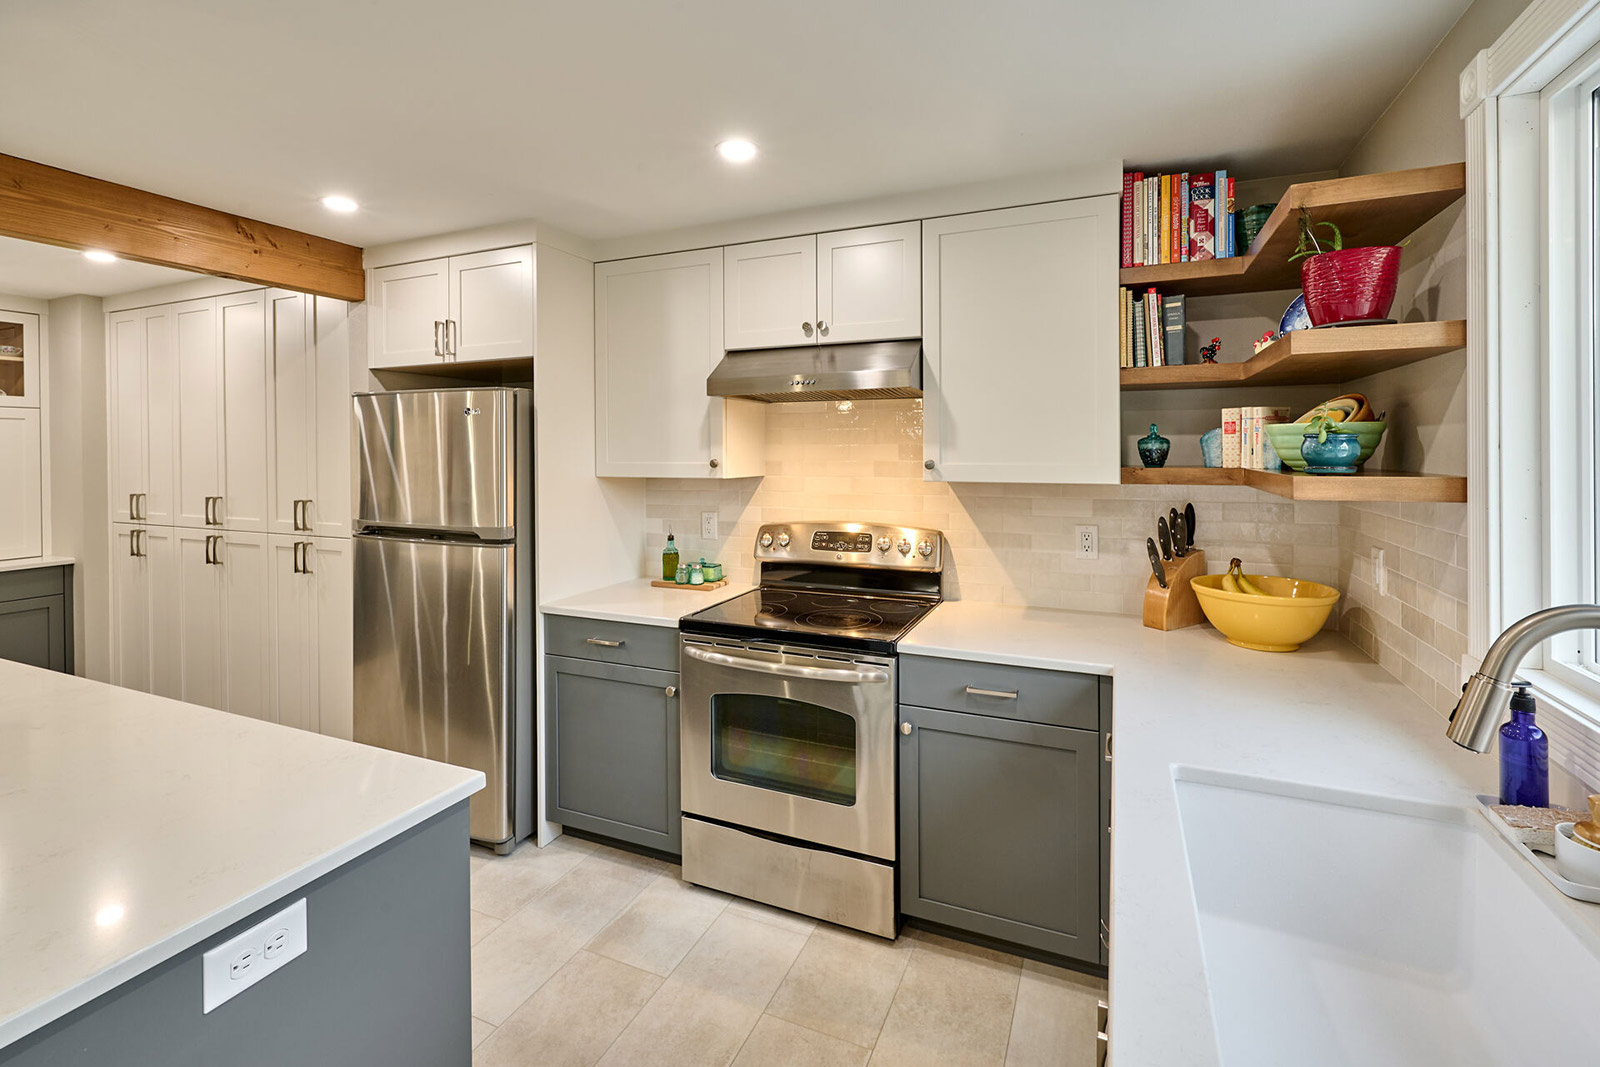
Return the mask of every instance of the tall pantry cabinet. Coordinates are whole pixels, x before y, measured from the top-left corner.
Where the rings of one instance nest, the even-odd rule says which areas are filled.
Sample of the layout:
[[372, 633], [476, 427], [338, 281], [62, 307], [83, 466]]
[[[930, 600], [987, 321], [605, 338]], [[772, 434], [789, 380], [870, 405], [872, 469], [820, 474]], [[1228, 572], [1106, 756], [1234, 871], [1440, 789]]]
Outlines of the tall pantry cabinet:
[[110, 313], [107, 324], [112, 534], [112, 680], [119, 684], [237, 713], [346, 737], [351, 734], [351, 579], [349, 565], [349, 349], [344, 302], [289, 291], [257, 289], [231, 295]]

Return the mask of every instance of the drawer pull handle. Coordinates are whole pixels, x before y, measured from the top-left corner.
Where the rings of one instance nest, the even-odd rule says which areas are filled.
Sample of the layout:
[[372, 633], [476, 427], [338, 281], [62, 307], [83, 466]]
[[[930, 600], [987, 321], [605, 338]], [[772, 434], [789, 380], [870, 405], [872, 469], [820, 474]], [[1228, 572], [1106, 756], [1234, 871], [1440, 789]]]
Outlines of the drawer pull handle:
[[1103, 758], [1105, 762], [1112, 762], [1112, 745], [1111, 732], [1107, 731], [1104, 738], [1104, 743]]
[[621, 648], [625, 644], [625, 640], [610, 640], [594, 637], [589, 637], [586, 642], [590, 645], [608, 648]]
[[664, 694], [668, 699], [675, 697], [678, 689], [674, 686], [669, 685], [665, 687]]
[[908, 736], [912, 733], [914, 728], [912, 723], [908, 722], [902, 722], [900, 725], [900, 732], [904, 735]]
[[1019, 699], [1019, 690], [1005, 691], [976, 687], [969, 685], [965, 690], [968, 695], [1011, 700]]

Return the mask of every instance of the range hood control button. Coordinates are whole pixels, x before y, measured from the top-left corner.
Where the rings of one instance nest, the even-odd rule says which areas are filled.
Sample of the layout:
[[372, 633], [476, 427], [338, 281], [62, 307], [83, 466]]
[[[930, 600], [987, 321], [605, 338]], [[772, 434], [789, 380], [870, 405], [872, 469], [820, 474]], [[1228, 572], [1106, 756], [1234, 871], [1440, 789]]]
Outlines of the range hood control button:
[[773, 535], [767, 531], [763, 531], [759, 537], [759, 543], [762, 548], [770, 548], [773, 543]]

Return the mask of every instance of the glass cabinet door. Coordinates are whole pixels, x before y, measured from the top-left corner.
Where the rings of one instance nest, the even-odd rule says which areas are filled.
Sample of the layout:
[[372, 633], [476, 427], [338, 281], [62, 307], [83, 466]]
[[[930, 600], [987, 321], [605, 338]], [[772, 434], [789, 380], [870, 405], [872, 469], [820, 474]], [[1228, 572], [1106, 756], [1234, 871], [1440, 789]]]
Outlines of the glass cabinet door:
[[38, 315], [0, 310], [0, 406], [38, 407], [40, 403], [38, 373]]

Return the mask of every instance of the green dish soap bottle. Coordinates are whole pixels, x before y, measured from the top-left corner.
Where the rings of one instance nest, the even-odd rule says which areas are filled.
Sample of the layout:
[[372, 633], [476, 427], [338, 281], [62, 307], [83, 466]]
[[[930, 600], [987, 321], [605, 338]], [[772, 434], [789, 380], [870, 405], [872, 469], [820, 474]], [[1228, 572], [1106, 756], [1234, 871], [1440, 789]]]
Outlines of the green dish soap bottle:
[[676, 578], [680, 555], [671, 531], [669, 530], [666, 545], [662, 554], [662, 565], [663, 581], [674, 582]]

